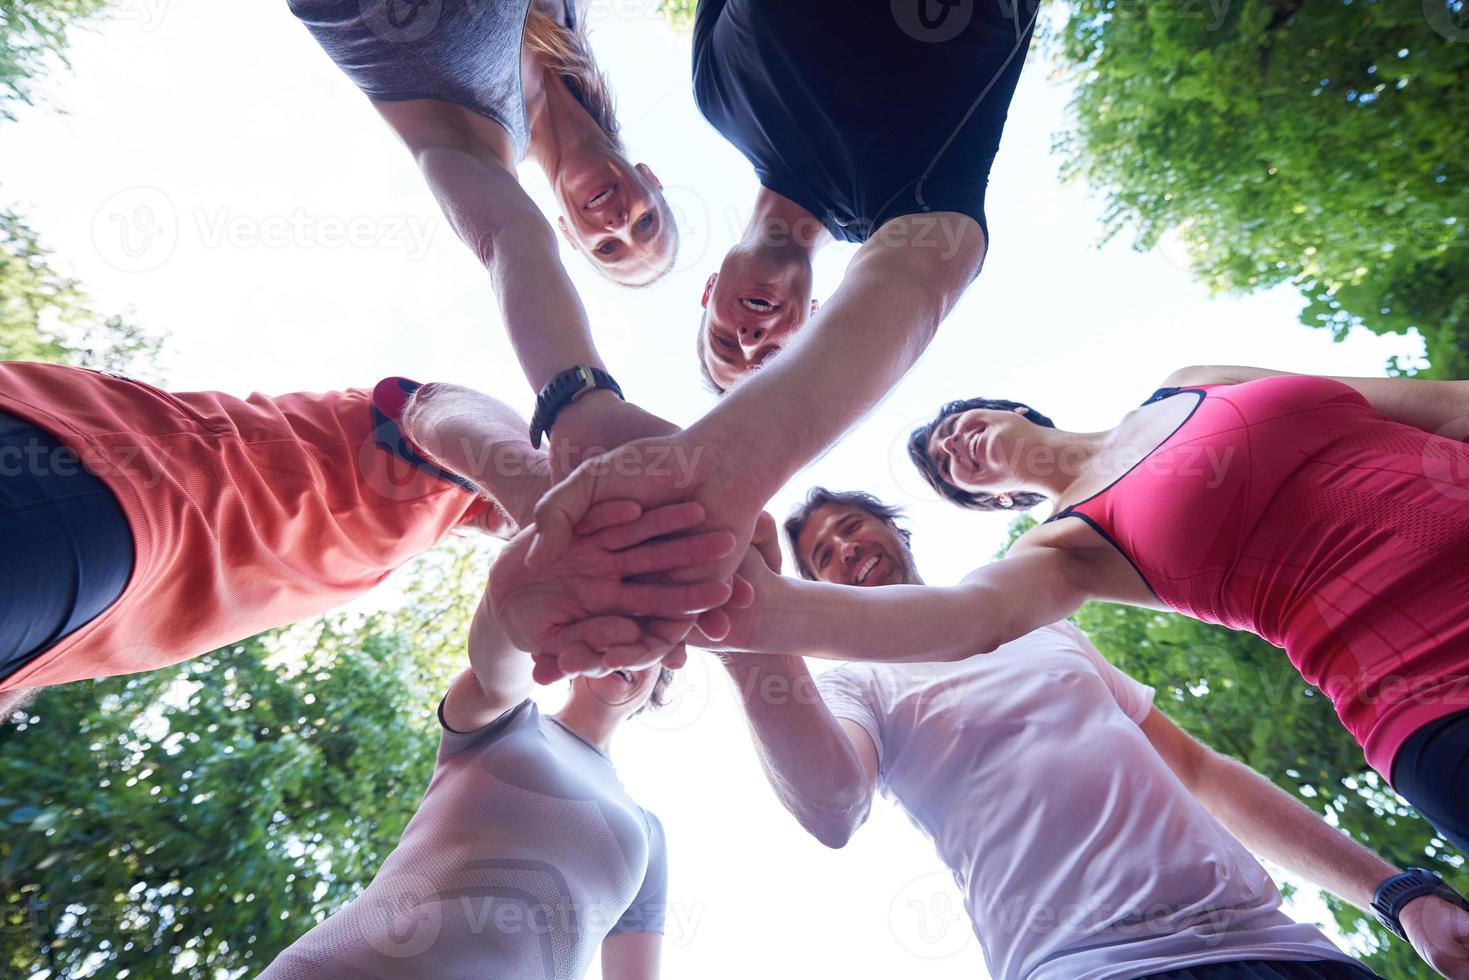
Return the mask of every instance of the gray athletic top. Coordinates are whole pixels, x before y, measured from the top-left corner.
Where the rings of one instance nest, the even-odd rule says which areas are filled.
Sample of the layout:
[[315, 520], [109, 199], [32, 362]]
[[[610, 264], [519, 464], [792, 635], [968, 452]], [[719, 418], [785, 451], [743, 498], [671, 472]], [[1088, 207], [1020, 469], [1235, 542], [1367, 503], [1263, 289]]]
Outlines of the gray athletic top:
[[463, 734], [444, 728], [436, 770], [417, 812], [365, 893], [292, 944], [261, 976], [261, 980], [500, 980], [573, 980], [584, 975], [606, 935], [663, 930], [668, 881], [665, 845], [661, 823], [627, 796], [607, 755], [526, 701], [483, 729]]
[[[288, 0], [291, 11], [302, 20], [331, 59], [372, 99], [383, 101], [434, 99], [460, 105], [499, 123], [512, 137], [517, 161], [526, 157], [530, 133], [522, 85], [522, 45], [525, 22], [533, 0]], [[577, 23], [573, 0], [565, 0], [568, 27]]]

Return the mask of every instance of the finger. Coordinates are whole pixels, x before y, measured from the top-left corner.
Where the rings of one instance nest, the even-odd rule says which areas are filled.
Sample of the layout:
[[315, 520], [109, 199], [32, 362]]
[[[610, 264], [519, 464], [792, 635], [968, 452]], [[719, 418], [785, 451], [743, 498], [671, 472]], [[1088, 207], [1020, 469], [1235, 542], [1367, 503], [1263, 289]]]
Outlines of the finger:
[[688, 658], [686, 646], [681, 643], [670, 652], [662, 661], [662, 665], [671, 670], [678, 670], [685, 666]]
[[640, 518], [617, 527], [610, 527], [594, 537], [593, 544], [608, 550], [617, 551], [660, 537], [695, 528], [704, 521], [706, 514], [704, 507], [696, 502], [683, 502], [655, 508], [641, 514]]
[[524, 563], [530, 568], [543, 568], [562, 556], [570, 546], [576, 525], [587, 515], [595, 499], [596, 483], [596, 470], [584, 462], [564, 480], [545, 493], [535, 507], [535, 533]]
[[573, 646], [584, 646], [594, 651], [600, 651], [615, 645], [633, 642], [643, 633], [640, 624], [631, 618], [615, 616], [599, 616], [573, 624], [557, 632], [553, 642], [545, 652], [558, 654]]
[[675, 618], [696, 615], [725, 604], [729, 599], [732, 589], [727, 581], [690, 584], [651, 584], [623, 582], [615, 586], [614, 597], [608, 604], [609, 608], [639, 616]]
[[533, 671], [533, 679], [535, 683], [542, 685], [549, 685], [561, 680], [568, 676], [560, 669], [558, 656], [546, 654], [538, 654], [533, 657], [535, 664]]
[[779, 543], [775, 518], [763, 510], [756, 521], [754, 533], [751, 543], [771, 570], [778, 572], [782, 569], [783, 557]]
[[603, 656], [604, 661], [608, 667], [638, 670], [657, 664], [674, 650], [673, 646], [656, 643], [638, 643], [609, 648]]
[[618, 577], [626, 578], [659, 573], [698, 564], [707, 564], [730, 555], [736, 546], [735, 536], [727, 531], [712, 531], [649, 543], [613, 553], [613, 565]]
[[755, 593], [752, 584], [743, 576], [736, 574], [732, 580], [732, 595], [730, 601], [726, 604], [728, 608], [741, 609], [749, 608], [754, 603]]
[[611, 527], [628, 524], [637, 521], [643, 514], [640, 504], [630, 500], [608, 500], [593, 505], [587, 513], [576, 526], [574, 533], [578, 536], [587, 536], [594, 535]]
[[723, 608], [716, 608], [706, 612], [700, 616], [697, 622], [698, 628], [709, 640], [717, 642], [728, 636], [732, 628], [732, 624], [728, 615]]
[[614, 668], [605, 661], [605, 656], [581, 644], [574, 644], [558, 657], [559, 669], [567, 676], [579, 676], [598, 677], [607, 675]]

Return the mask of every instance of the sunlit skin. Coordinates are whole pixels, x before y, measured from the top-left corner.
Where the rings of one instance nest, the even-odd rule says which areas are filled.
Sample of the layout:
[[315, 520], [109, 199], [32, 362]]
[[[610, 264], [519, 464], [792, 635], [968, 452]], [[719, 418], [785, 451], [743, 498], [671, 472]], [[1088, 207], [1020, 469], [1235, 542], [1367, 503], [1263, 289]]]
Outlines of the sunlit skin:
[[655, 666], [638, 670], [619, 669], [600, 677], [577, 677], [572, 680], [570, 698], [555, 717], [566, 726], [607, 751], [619, 726], [647, 705], [654, 692], [662, 667]]
[[1043, 445], [1052, 431], [1023, 419], [1026, 409], [1007, 411], [976, 409], [948, 416], [934, 430], [929, 440], [928, 450], [945, 481], [962, 490], [975, 493], [1010, 494], [1026, 489], [1025, 463], [1032, 449]]
[[726, 254], [719, 271], [708, 278], [702, 298], [704, 342], [700, 351], [711, 376], [720, 387], [726, 390], [779, 352], [820, 307], [812, 297], [814, 254], [832, 239], [821, 223], [793, 202], [762, 187], [741, 240]]
[[646, 163], [633, 166], [616, 153], [603, 148], [601, 152], [587, 154], [586, 161], [564, 162], [553, 186], [562, 211], [557, 224], [569, 242], [608, 277], [623, 284], [645, 284], [667, 269], [673, 258], [677, 237], [675, 222], [662, 192], [662, 183]]
[[892, 525], [857, 506], [828, 503], [817, 507], [811, 514], [795, 543], [804, 563], [820, 581], [835, 584], [868, 587], [899, 584], [922, 584], [901, 538]]

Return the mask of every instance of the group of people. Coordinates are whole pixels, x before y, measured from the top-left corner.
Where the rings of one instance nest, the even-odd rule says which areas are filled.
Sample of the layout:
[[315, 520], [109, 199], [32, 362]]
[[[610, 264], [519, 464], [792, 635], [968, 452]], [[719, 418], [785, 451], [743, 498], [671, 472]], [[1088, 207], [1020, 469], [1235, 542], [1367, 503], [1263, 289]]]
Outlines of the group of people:
[[[798, 576], [786, 576], [769, 499], [900, 383], [984, 264], [988, 175], [1038, 12], [1033, 0], [983, 0], [931, 10], [923, 0], [856, 0], [837, 11], [805, 0], [700, 0], [693, 35], [693, 91], [704, 116], [750, 160], [761, 183], [746, 230], [703, 290], [698, 366], [719, 404], [685, 429], [635, 407], [598, 352], [550, 223], [520, 186], [516, 165], [532, 156], [556, 192], [559, 232], [601, 275], [632, 288], [656, 282], [675, 262], [679, 232], [653, 169], [629, 159], [579, 5], [566, 0], [290, 0], [288, 6], [405, 143], [454, 228], [487, 269], [537, 408], [528, 424], [503, 402], [468, 388], [391, 377], [370, 388], [276, 396], [164, 391], [129, 378], [55, 365], [0, 361], [0, 531], [17, 557], [0, 569], [0, 715], [47, 686], [162, 667], [340, 605], [459, 528], [504, 538], [467, 639], [467, 665], [437, 707], [443, 735], [434, 777], [399, 843], [364, 893], [280, 954], [264, 978], [581, 977], [598, 954], [608, 980], [658, 977], [669, 859], [661, 824], [621, 786], [608, 752], [621, 723], [664, 700], [690, 645], [714, 652], [734, 679], [759, 757], [782, 804], [823, 844], [841, 848], [863, 822], [879, 787], [925, 829], [958, 882], [993, 976], [1007, 980], [1364, 980], [1374, 975], [1313, 927], [1291, 921], [1254, 852], [1378, 916], [1447, 978], [1469, 979], [1469, 903], [1431, 873], [1389, 865], [1249, 770], [1191, 739], [1152, 705], [1152, 691], [1107, 662], [1067, 617], [1092, 598], [1174, 611], [1264, 636], [1330, 699], [1370, 765], [1437, 827], [1447, 846], [1469, 852], [1469, 445], [1442, 434], [1469, 414], [1469, 382], [1323, 378], [1244, 368], [1186, 368], [1107, 432], [1066, 432], [1025, 403], [975, 397], [947, 404], [909, 440], [914, 464], [942, 497], [965, 508], [1011, 512], [1049, 505], [1050, 518], [955, 587], [924, 584], [896, 509], [863, 492], [814, 489], [784, 526]], [[813, 298], [812, 256], [833, 240], [860, 243], [838, 290], [822, 305]], [[534, 684], [568, 678], [571, 695], [553, 716], [528, 699]], [[803, 657], [847, 662], [812, 678]]]

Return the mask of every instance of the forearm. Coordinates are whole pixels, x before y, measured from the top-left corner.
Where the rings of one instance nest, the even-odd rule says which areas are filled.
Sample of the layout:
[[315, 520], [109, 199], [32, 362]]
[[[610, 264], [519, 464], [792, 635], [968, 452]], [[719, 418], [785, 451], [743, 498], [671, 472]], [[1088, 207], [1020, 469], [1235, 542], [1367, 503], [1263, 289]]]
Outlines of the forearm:
[[1196, 796], [1229, 831], [1255, 853], [1325, 889], [1359, 908], [1368, 909], [1376, 886], [1399, 870], [1348, 836], [1331, 827], [1322, 818], [1249, 767], [1214, 752], [1207, 752], [1193, 789]]
[[499, 400], [469, 388], [444, 384], [430, 384], [420, 388], [405, 410], [401, 424], [409, 441], [441, 466], [477, 484], [522, 528], [532, 522], [535, 503], [549, 486], [549, 464], [546, 454], [530, 447], [527, 424], [513, 409]]
[[767, 778], [780, 801], [805, 829], [828, 846], [841, 846], [865, 819], [870, 805], [870, 789], [850, 743], [823, 701], [805, 664], [798, 657], [772, 657], [732, 654], [724, 659], [747, 718], [754, 744]]
[[554, 230], [519, 184], [513, 172], [475, 155], [471, 148], [452, 146], [427, 146], [415, 154], [428, 183], [456, 234], [468, 245], [491, 276], [507, 330], [529, 384], [535, 392], [565, 369], [583, 363], [605, 368], [592, 339], [585, 310], [562, 263]]
[[928, 347], [939, 325], [977, 272], [983, 244], [970, 243], [963, 259], [869, 243], [853, 260], [835, 294], [801, 330], [796, 340], [766, 367], [738, 385], [690, 431], [699, 444], [731, 447], [721, 453], [731, 470], [755, 480], [758, 489], [773, 494], [801, 468], [825, 450], [888, 395]]
[[1011, 637], [1001, 635], [999, 611], [983, 587], [887, 586], [873, 589], [782, 579], [783, 599], [763, 609], [749, 635], [749, 650], [754, 653], [848, 661], [892, 663], [937, 662], [955, 661], [991, 651]]

